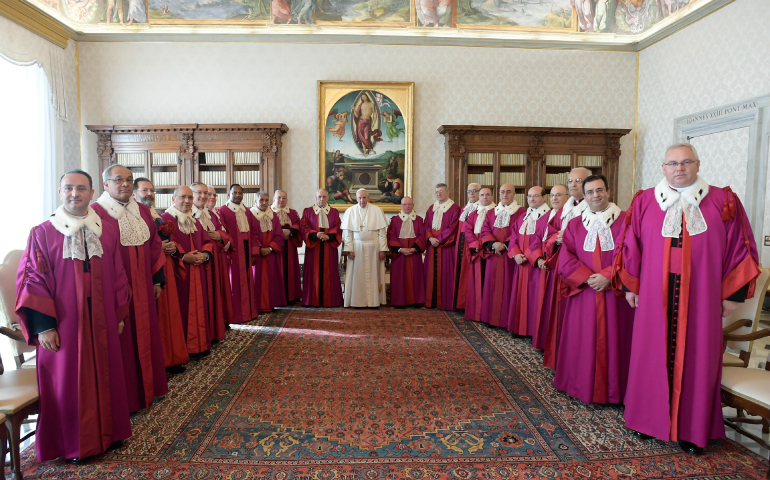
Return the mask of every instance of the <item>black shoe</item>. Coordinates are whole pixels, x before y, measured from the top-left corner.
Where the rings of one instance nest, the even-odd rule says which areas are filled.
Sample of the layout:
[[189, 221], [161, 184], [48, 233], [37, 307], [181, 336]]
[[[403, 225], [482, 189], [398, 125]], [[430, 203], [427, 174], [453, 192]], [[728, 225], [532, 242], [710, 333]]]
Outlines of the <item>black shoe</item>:
[[64, 460], [69, 464], [74, 465], [81, 465], [85, 463], [84, 460], [85, 459], [77, 458], [70, 458], [72, 459], [68, 459]]
[[634, 436], [640, 440], [650, 440], [654, 438], [653, 436], [636, 431], [632, 431], [633, 436]]
[[123, 441], [114, 441], [107, 450], [109, 452], [120, 448], [123, 447]]
[[679, 440], [678, 444], [684, 452], [689, 454], [698, 456], [703, 455], [704, 449], [692, 443], [687, 441]]
[[167, 366], [166, 371], [168, 375], [173, 375], [182, 373], [186, 371], [186, 367], [185, 367], [181, 365], [176, 365], [174, 366], [168, 367]]

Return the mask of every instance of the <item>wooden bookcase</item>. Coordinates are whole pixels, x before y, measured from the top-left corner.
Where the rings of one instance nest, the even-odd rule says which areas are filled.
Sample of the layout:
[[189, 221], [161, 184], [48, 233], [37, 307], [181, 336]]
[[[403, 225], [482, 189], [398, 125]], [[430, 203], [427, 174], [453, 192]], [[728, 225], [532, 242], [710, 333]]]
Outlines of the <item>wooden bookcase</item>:
[[445, 138], [445, 170], [451, 198], [460, 205], [466, 204], [465, 190], [469, 183], [477, 183], [493, 189], [494, 201], [499, 202], [499, 186], [508, 183], [516, 187], [516, 198], [519, 205], [526, 206], [526, 191], [533, 186], [543, 186], [548, 193], [553, 185], [566, 183], [567, 175], [572, 168], [584, 166], [593, 172], [605, 175], [608, 179], [612, 193], [611, 201], [615, 201], [618, 181], [618, 160], [620, 156], [620, 138], [631, 131], [627, 129], [601, 129], [451, 125], [443, 125], [438, 130]]
[[215, 187], [219, 198], [218, 205], [226, 203], [228, 187], [233, 183], [240, 183], [244, 190], [244, 204], [250, 208], [258, 191], [265, 190], [271, 195], [281, 187], [281, 156], [282, 136], [289, 130], [285, 124], [182, 124], [184, 125], [100, 126], [86, 125], [88, 129], [96, 134], [100, 174], [111, 164], [118, 163], [130, 169], [136, 178], [140, 176], [148, 177], [153, 181], [156, 191], [156, 209], [162, 211], [170, 204], [173, 191], [178, 185], [188, 185], [194, 182], [202, 182]]

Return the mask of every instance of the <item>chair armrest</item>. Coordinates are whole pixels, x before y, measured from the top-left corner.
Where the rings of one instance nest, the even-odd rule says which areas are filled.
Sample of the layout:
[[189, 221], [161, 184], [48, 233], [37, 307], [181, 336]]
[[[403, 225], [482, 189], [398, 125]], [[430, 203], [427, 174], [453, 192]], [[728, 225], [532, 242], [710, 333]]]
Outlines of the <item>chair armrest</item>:
[[770, 329], [763, 329], [749, 334], [739, 335], [728, 334], [724, 335], [724, 341], [750, 341], [760, 339], [758, 338], [770, 337]]
[[26, 343], [26, 340], [21, 332], [13, 330], [3, 326], [0, 326], [0, 333], [10, 338], [15, 341], [20, 342]]
[[732, 332], [740, 328], [745, 327], [749, 327], [754, 323], [748, 319], [742, 319], [738, 320], [723, 328], [723, 334], [727, 334]]

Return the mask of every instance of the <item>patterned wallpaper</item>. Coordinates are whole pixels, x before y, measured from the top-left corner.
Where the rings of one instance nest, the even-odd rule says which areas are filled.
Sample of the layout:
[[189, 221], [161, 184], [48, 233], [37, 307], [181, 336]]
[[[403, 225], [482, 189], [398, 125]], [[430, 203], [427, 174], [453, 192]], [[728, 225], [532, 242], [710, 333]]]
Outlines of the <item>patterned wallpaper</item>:
[[[662, 155], [667, 145], [673, 141], [674, 118], [733, 102], [770, 93], [770, 31], [765, 23], [770, 16], [770, 2], [763, 0], [737, 0], [694, 24], [640, 52], [637, 166], [637, 188], [653, 187], [661, 178], [660, 167]], [[733, 147], [723, 145], [712, 153], [700, 152], [702, 164], [711, 163], [706, 170], [717, 177], [706, 178], [713, 183], [718, 183], [720, 178], [729, 178], [734, 189], [742, 191], [745, 187], [745, 164], [742, 184], [736, 175], [735, 166], [724, 153]], [[764, 235], [770, 235], [770, 195], [765, 194]], [[763, 265], [770, 265], [770, 247], [761, 247]], [[731, 143], [739, 133], [722, 134]]]
[[[76, 48], [74, 40], [70, 40], [68, 46], [64, 51], [64, 74], [65, 96], [68, 113], [68, 121], [62, 121], [63, 172], [71, 169], [80, 168], [81, 157], [80, 152], [80, 139], [78, 126], [77, 91]], [[50, 42], [9, 20], [4, 17], [0, 16], [0, 52], [6, 52], [8, 56], [20, 61], [27, 61], [49, 58], [49, 48], [53, 48]]]
[[[459, 124], [634, 128], [636, 57], [634, 53], [451, 47], [229, 43], [80, 43], [82, 118], [84, 124], [110, 124], [284, 122], [290, 129], [285, 137], [282, 175], [292, 206], [306, 206], [312, 201], [317, 179], [317, 80], [415, 81], [414, 192], [416, 208], [423, 213], [433, 201], [433, 185], [444, 180], [444, 144], [436, 129], [443, 124]], [[621, 141], [620, 202], [624, 208], [630, 202], [633, 153], [633, 131]], [[88, 169], [97, 171], [96, 136], [83, 128], [83, 143]]]
[[[692, 138], [690, 142], [695, 146], [699, 154], [704, 160], [701, 167], [700, 174], [712, 184], [721, 187], [730, 186], [740, 198], [744, 198], [748, 163], [749, 137], [749, 127], [739, 128], [708, 135]], [[719, 162], [709, 161], [711, 159], [719, 159]]]

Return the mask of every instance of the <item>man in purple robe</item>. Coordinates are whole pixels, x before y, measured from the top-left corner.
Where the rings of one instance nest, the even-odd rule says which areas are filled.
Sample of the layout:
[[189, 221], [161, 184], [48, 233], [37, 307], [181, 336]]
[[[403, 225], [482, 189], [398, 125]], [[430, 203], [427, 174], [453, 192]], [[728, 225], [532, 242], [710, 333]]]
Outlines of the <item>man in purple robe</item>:
[[[547, 330], [540, 331], [540, 314], [544, 297], [546, 276], [538, 266], [544, 259], [542, 238], [547, 229], [550, 208], [546, 203], [545, 190], [538, 185], [529, 189], [527, 196], [528, 208], [520, 223], [512, 229], [511, 242], [515, 260], [519, 266], [519, 274], [516, 288], [516, 311], [509, 311], [509, 323], [514, 322], [521, 330], [520, 335], [531, 336], [533, 346], [539, 350], [543, 349]], [[520, 253], [516, 254], [517, 247]]]
[[467, 244], [467, 258], [469, 263], [468, 272], [466, 301], [464, 318], [481, 322], [482, 301], [486, 270], [486, 260], [491, 254], [488, 250], [483, 248], [481, 241], [481, 234], [486, 217], [489, 212], [495, 209], [496, 205], [492, 200], [492, 188], [485, 187], [479, 189], [479, 199], [474, 209], [463, 223], [464, 237]]
[[[62, 456], [72, 463], [79, 463], [82, 459], [105, 452], [113, 442], [119, 442], [131, 436], [131, 431], [119, 336], [129, 316], [129, 285], [120, 254], [119, 230], [103, 229], [101, 219], [89, 205], [93, 195], [92, 177], [81, 171], [71, 171], [61, 177], [59, 192], [62, 204], [48, 220], [32, 229], [17, 275], [17, 299], [15, 307], [24, 336], [30, 345], [37, 345], [37, 377], [40, 402], [35, 445], [37, 461], [43, 462]], [[20, 460], [15, 458], [17, 468]]]
[[166, 282], [164, 272], [165, 258], [161, 250], [161, 240], [149, 208], [133, 199], [133, 179], [131, 171], [120, 165], [114, 164], [103, 171], [104, 192], [92, 206], [101, 219], [103, 228], [115, 230], [119, 236], [121, 245], [120, 253], [131, 287], [130, 317], [120, 338], [129, 408], [131, 413], [148, 407], [154, 399], [168, 393], [163, 347], [156, 302]]
[[513, 324], [509, 324], [509, 311], [516, 312], [516, 289], [518, 270], [518, 266], [513, 256], [521, 252], [517, 248], [512, 253], [509, 249], [511, 233], [521, 221], [524, 216], [525, 212], [515, 200], [515, 188], [509, 184], [502, 184], [499, 190], [500, 203], [490, 212], [486, 216], [481, 230], [480, 243], [486, 251], [486, 262], [481, 314], [481, 321], [494, 326], [507, 328], [513, 332]]
[[625, 212], [609, 201], [611, 193], [606, 178], [601, 175], [589, 175], [583, 183], [583, 190], [588, 207], [579, 218], [569, 222], [564, 234], [559, 259], [559, 272], [562, 277], [562, 295], [568, 297], [564, 302], [564, 319], [561, 331], [554, 383], [554, 387], [586, 403], [621, 403], [625, 395], [633, 318], [633, 312], [629, 307], [622, 292], [613, 289], [610, 284], [615, 246], [620, 240]]
[[615, 267], [613, 280], [617, 287], [627, 291], [626, 298], [636, 310], [625, 413], [626, 426], [643, 439], [652, 437], [679, 442], [684, 451], [700, 455], [709, 439], [725, 437], [720, 398], [723, 347], [721, 318], [729, 316], [739, 303], [753, 296], [756, 278], [759, 274], [757, 250], [748, 219], [738, 198], [728, 187], [722, 188], [708, 185], [698, 174], [700, 162], [695, 150], [690, 144], [676, 144], [666, 150], [663, 165], [664, 179], [655, 187], [638, 193], [633, 200]]
[[261, 192], [256, 193], [255, 206], [250, 209], [253, 216], [251, 228], [252, 236], [256, 238], [260, 248], [260, 257], [254, 265], [254, 276], [257, 284], [261, 286], [261, 312], [270, 312], [276, 307], [287, 305], [284, 289], [282, 254], [285, 244], [279, 217], [269, 207], [269, 198], [267, 192]]
[[406, 195], [401, 202], [401, 212], [392, 218], [387, 234], [388, 244], [391, 251], [391, 272], [390, 276], [391, 304], [398, 307], [411, 306], [420, 307], [425, 301], [425, 286], [422, 253], [425, 249], [425, 243], [422, 235], [424, 226], [423, 219], [413, 211], [414, 205], [412, 199]]
[[[455, 277], [454, 282], [456, 295], [454, 297], [453, 306], [455, 310], [462, 310], [466, 308], [466, 296], [468, 292], [468, 281], [470, 268], [471, 256], [465, 234], [466, 231], [465, 224], [470, 214], [475, 211], [479, 203], [479, 193], [481, 186], [476, 183], [470, 183], [467, 188], [467, 192], [468, 202], [462, 210], [459, 218], [458, 229], [458, 237], [455, 249], [456, 254], [455, 263]], [[473, 224], [469, 228], [473, 231]]]
[[448, 185], [439, 182], [435, 189], [436, 201], [428, 210], [425, 217], [425, 228], [424, 236], [427, 248], [424, 264], [426, 284], [426, 299], [425, 306], [429, 308], [438, 308], [444, 310], [454, 310], [455, 284], [455, 242], [458, 234], [459, 218], [462, 210], [449, 197]]
[[306, 245], [303, 276], [303, 288], [302, 305], [317, 307], [338, 307], [343, 305], [343, 300], [338, 262], [339, 253], [337, 249], [342, 242], [341, 221], [338, 211], [328, 205], [329, 196], [327, 190], [321, 189], [316, 192], [316, 204], [304, 209], [301, 224], [301, 235]]
[[172, 222], [178, 227], [173, 235], [177, 247], [172, 257], [180, 257], [185, 265], [186, 274], [184, 278], [175, 277], [186, 340], [189, 355], [208, 356], [211, 346], [208, 294], [209, 285], [204, 264], [212, 259], [214, 246], [200, 222], [192, 215], [193, 193], [191, 187], [181, 186], [176, 188], [172, 197], [173, 204], [160, 216], [163, 220]]
[[281, 258], [282, 262], [285, 298], [288, 304], [293, 304], [299, 301], [302, 295], [298, 249], [302, 247], [303, 241], [300, 232], [300, 218], [296, 210], [287, 207], [287, 193], [283, 190], [275, 190], [273, 202], [270, 208], [277, 215], [282, 228], [282, 233], [285, 243]]

